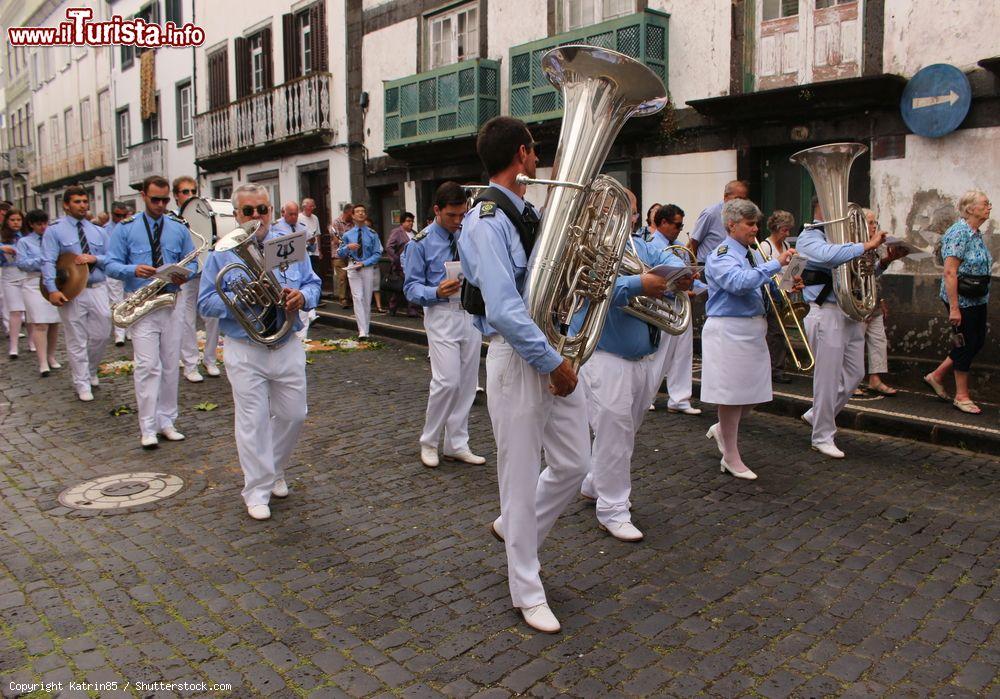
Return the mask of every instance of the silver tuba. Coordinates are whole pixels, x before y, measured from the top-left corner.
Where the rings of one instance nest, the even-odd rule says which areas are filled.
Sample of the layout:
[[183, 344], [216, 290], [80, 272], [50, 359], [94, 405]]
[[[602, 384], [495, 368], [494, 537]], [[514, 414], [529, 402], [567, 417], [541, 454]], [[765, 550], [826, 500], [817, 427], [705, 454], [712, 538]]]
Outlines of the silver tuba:
[[[674, 292], [668, 297], [652, 297], [641, 295], [633, 297], [622, 311], [653, 325], [671, 335], [682, 335], [691, 324], [691, 302], [687, 292]], [[629, 246], [625, 251], [620, 272], [626, 275], [640, 275], [649, 272], [649, 267], [640, 258], [633, 242], [630, 237]], [[665, 249], [681, 258], [685, 255], [690, 259], [685, 264], [697, 264], [695, 257], [688, 248], [672, 244]]]
[[[256, 232], [261, 224], [255, 219], [244, 223], [218, 240], [214, 249], [216, 253], [231, 251], [242, 261], [229, 263], [220, 270], [215, 279], [216, 290], [234, 318], [244, 329], [250, 338], [266, 346], [278, 343], [292, 330], [296, 314], [284, 312], [284, 298], [280, 282], [266, 266], [263, 253], [258, 249]], [[282, 324], [270, 333], [267, 317], [272, 313], [285, 315]], [[232, 272], [237, 273], [226, 283], [226, 276]]]
[[[163, 292], [164, 287], [171, 282], [154, 277], [149, 283], [130, 294], [120, 302], [113, 305], [111, 310], [113, 323], [116, 327], [127, 328], [150, 313], [161, 308], [174, 306], [177, 299], [177, 292]], [[206, 239], [193, 230], [189, 229], [191, 236], [201, 242], [195, 249], [176, 264], [180, 266], [185, 266], [198, 257], [208, 246]]]
[[[813, 182], [823, 214], [827, 221], [806, 225], [805, 229], [823, 227], [828, 241], [833, 244], [864, 243], [869, 239], [867, 224], [861, 207], [848, 201], [848, 186], [850, 170], [855, 159], [867, 151], [867, 147], [858, 143], [835, 143], [802, 150], [792, 155], [789, 160], [806, 168]], [[845, 314], [857, 321], [865, 321], [876, 309], [878, 298], [876, 275], [877, 252], [870, 251], [857, 258], [833, 269], [833, 288], [838, 304]]]
[[[664, 85], [651, 69], [624, 54], [594, 46], [570, 45], [550, 50], [542, 59], [542, 66], [550, 82], [562, 92], [564, 112], [551, 180], [541, 180], [518, 176], [518, 183], [549, 185], [528, 274], [526, 299], [529, 313], [554, 348], [578, 370], [595, 349], [610, 306], [611, 293], [631, 230], [632, 205], [624, 188], [611, 177], [598, 174], [613, 142], [627, 119], [657, 113], [667, 102]], [[567, 329], [576, 312], [590, 303], [578, 333], [570, 335]]]

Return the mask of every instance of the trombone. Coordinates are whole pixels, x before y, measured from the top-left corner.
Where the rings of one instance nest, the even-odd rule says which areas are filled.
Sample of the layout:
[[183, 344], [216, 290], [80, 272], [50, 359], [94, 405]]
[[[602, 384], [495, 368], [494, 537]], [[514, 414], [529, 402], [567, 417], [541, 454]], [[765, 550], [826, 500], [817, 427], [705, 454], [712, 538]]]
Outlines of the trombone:
[[[791, 301], [788, 295], [780, 286], [779, 275], [775, 275], [771, 278], [777, 284], [777, 300], [768, 283], [763, 287], [770, 303], [770, 308], [781, 331], [785, 345], [798, 371], [809, 371], [815, 365], [815, 359], [796, 307]], [[804, 346], [805, 358], [801, 357], [799, 352], [793, 341], [793, 334], [797, 334], [798, 341]], [[770, 261], [771, 257], [755, 243], [752, 247], [757, 250], [765, 261]]]

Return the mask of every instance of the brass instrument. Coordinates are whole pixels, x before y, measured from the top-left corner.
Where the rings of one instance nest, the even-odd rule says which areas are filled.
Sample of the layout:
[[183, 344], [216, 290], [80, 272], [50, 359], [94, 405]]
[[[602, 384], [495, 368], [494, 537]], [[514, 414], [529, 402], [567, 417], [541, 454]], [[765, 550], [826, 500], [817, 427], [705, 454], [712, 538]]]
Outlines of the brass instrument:
[[[612, 290], [631, 231], [631, 203], [625, 189], [613, 178], [598, 174], [617, 134], [629, 117], [652, 115], [668, 103], [663, 81], [649, 68], [624, 54], [594, 46], [570, 45], [553, 49], [542, 56], [542, 67], [550, 82], [562, 92], [564, 112], [551, 179], [541, 180], [518, 175], [518, 184], [541, 184], [549, 187], [528, 272], [526, 300], [529, 314], [559, 353], [577, 370], [595, 350], [609, 309]], [[586, 307], [581, 329], [570, 335], [568, 328], [576, 313]]]
[[[284, 311], [285, 300], [280, 282], [266, 266], [263, 253], [258, 249], [256, 233], [261, 223], [251, 219], [219, 239], [214, 248], [215, 253], [232, 252], [242, 261], [229, 263], [220, 270], [215, 279], [216, 291], [235, 319], [244, 329], [250, 338], [266, 346], [278, 343], [293, 329], [296, 314]], [[273, 331], [269, 332], [268, 316], [280, 312], [284, 315], [284, 322]], [[230, 272], [240, 273], [227, 283], [225, 279]]]
[[[781, 331], [786, 348], [796, 367], [800, 371], [809, 371], [815, 365], [815, 358], [802, 324], [803, 313], [800, 318], [800, 311], [779, 284], [780, 275], [775, 275], [771, 278], [776, 282], [778, 292], [776, 298], [768, 283], [763, 287], [770, 303], [770, 308]], [[793, 338], [788, 329], [792, 327], [792, 333], [797, 333], [797, 339], [804, 347], [806, 356], [804, 361], [793, 342]], [[765, 261], [770, 261], [771, 257], [756, 244], [750, 246], [757, 250]]]
[[[155, 278], [147, 284], [129, 295], [124, 300], [112, 306], [112, 320], [114, 325], [121, 328], [127, 328], [150, 313], [161, 308], [175, 306], [178, 294], [174, 292], [163, 292], [163, 288], [171, 282], [159, 278]], [[189, 229], [191, 236], [199, 240], [200, 244], [190, 253], [175, 264], [179, 266], [185, 266], [198, 257], [208, 245], [204, 237], [193, 230]]]
[[[681, 335], [689, 328], [692, 318], [690, 298], [686, 292], [670, 290], [675, 292], [670, 296], [652, 297], [641, 295], [632, 298], [624, 309], [624, 312], [659, 328], [670, 335]], [[631, 237], [623, 258], [620, 273], [626, 275], [640, 275], [649, 272], [650, 268], [641, 260], [635, 247], [634, 242]], [[677, 245], [671, 245], [664, 249], [682, 258], [681, 251], [692, 259], [690, 264], [697, 264], [695, 257], [688, 248]]]
[[[792, 155], [789, 160], [806, 168], [814, 184], [823, 213], [829, 220], [807, 225], [806, 229], [823, 227], [828, 241], [833, 244], [864, 243], [869, 239], [867, 224], [862, 208], [848, 201], [848, 183], [850, 170], [854, 160], [869, 149], [861, 143], [835, 143], [802, 150]], [[845, 314], [857, 321], [865, 321], [876, 310], [878, 298], [876, 275], [877, 253], [872, 250], [855, 259], [837, 266], [832, 272], [833, 288], [838, 304]]]

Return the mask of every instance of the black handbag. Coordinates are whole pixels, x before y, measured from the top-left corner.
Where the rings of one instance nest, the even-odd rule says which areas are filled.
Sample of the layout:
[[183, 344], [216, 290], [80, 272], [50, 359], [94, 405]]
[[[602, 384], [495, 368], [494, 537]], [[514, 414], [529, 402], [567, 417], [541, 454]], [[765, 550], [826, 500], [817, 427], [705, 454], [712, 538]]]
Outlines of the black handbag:
[[989, 292], [991, 277], [988, 275], [958, 275], [958, 291], [959, 295], [967, 298], [980, 298], [984, 296]]
[[399, 293], [403, 291], [404, 281], [403, 275], [395, 272], [391, 272], [382, 278], [381, 288], [383, 291]]

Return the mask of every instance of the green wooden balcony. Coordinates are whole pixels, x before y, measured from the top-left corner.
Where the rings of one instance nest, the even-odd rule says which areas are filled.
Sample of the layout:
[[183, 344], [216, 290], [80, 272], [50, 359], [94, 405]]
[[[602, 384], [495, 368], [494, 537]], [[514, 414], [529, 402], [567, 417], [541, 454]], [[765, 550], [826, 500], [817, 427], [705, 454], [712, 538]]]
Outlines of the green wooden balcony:
[[668, 64], [668, 14], [652, 9], [510, 48], [510, 114], [529, 123], [559, 118], [562, 112], [562, 95], [551, 86], [541, 67], [541, 58], [548, 50], [562, 45], [578, 43], [598, 46], [618, 51], [641, 61], [653, 70], [667, 86]]
[[415, 144], [474, 136], [482, 124], [499, 113], [500, 62], [484, 59], [472, 59], [405, 78], [384, 83], [385, 122], [384, 135], [386, 150]]

